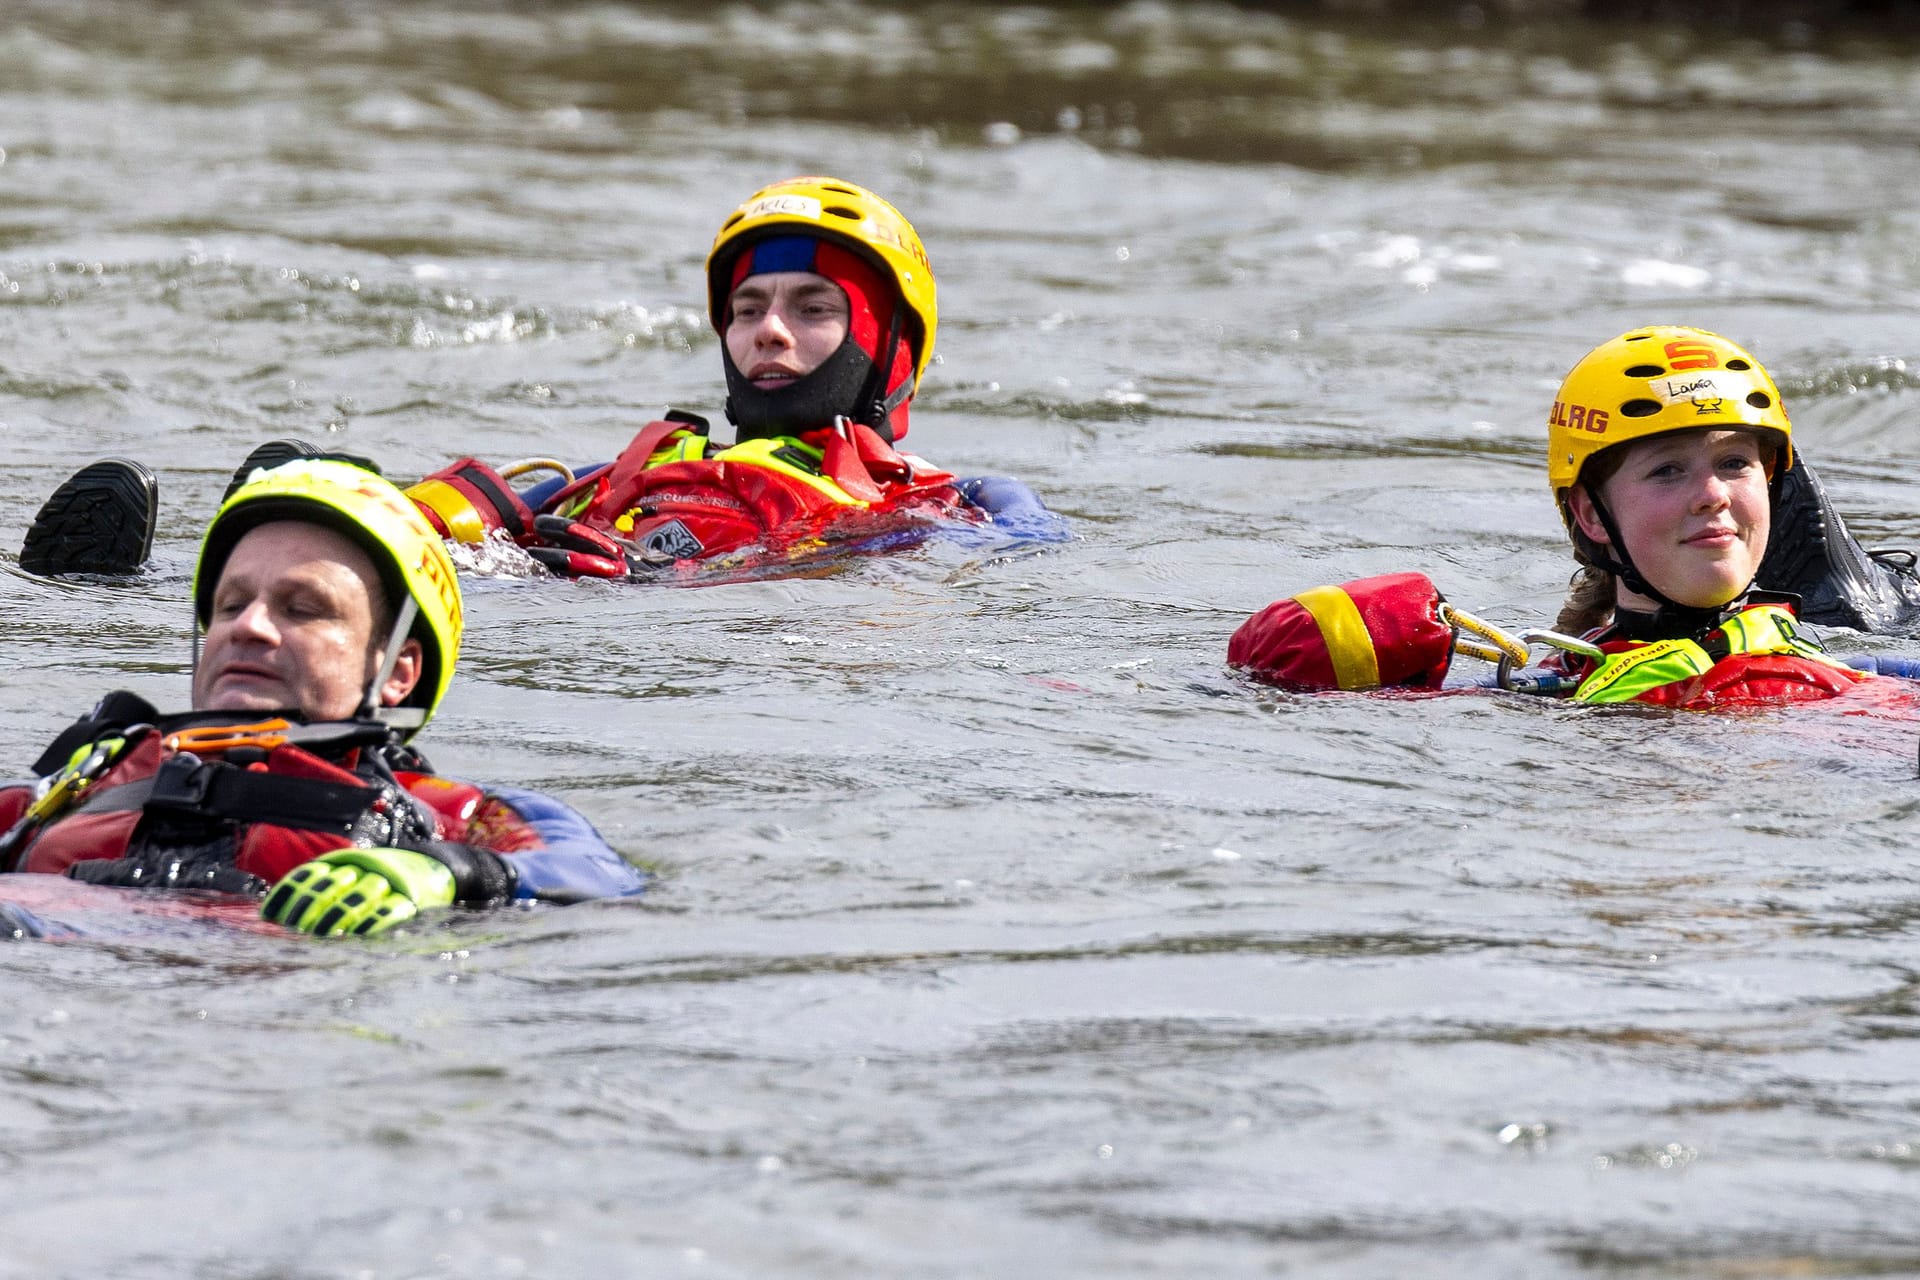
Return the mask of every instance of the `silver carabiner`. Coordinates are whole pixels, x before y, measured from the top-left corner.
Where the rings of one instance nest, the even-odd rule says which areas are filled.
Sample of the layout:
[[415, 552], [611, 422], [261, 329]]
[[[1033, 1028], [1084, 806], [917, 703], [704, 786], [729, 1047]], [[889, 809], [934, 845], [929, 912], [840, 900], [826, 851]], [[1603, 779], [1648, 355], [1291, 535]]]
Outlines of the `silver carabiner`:
[[[1532, 649], [1538, 647], [1553, 649], [1596, 662], [1605, 659], [1604, 651], [1586, 640], [1547, 629], [1531, 629], [1521, 633], [1520, 640], [1525, 646], [1530, 659]], [[1511, 656], [1503, 655], [1497, 669], [1497, 679], [1501, 689], [1516, 689], [1514, 678], [1514, 663]]]

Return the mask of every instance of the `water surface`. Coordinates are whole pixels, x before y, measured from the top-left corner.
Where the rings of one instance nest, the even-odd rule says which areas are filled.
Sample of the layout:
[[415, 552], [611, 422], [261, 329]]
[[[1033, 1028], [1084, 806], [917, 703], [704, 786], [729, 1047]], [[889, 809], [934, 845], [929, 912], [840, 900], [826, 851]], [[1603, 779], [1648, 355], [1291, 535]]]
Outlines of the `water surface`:
[[1296, 20], [1208, 5], [1085, 6], [137, 4], [21, 4], [0, 39], [0, 544], [14, 548], [40, 497], [82, 461], [125, 452], [162, 470], [165, 502], [153, 569], [132, 584], [1, 578], [0, 715], [16, 767], [107, 686], [183, 696], [187, 576], [210, 503], [253, 443], [288, 433], [370, 454], [405, 478], [459, 456], [605, 458], [666, 405], [716, 411], [719, 348], [703, 321], [702, 262], [714, 226], [752, 188], [795, 172], [835, 172], [892, 196], [926, 236], [942, 286], [940, 345], [908, 442], [955, 471], [1020, 475], [1074, 520], [1075, 542], [1035, 552], [942, 543], [818, 576], [681, 590], [477, 580], [462, 677], [425, 741], [443, 770], [561, 793], [662, 880], [647, 900], [463, 918], [371, 945], [159, 928], [78, 943], [0, 948], [4, 1274], [26, 1276], [1475, 1276], [1896, 1274], [1920, 1268], [1914, 722], [1829, 708], [1739, 715], [1593, 714], [1517, 698], [1300, 697], [1259, 690], [1222, 670], [1226, 636], [1252, 608], [1319, 582], [1418, 567], [1464, 606], [1513, 625], [1550, 617], [1570, 568], [1539, 460], [1557, 379], [1585, 349], [1639, 322], [1699, 323], [1752, 346], [1788, 394], [1798, 441], [1870, 542], [1920, 539], [1914, 496], [1920, 86], [1909, 43], [1848, 37], [1786, 48], [1722, 30]]

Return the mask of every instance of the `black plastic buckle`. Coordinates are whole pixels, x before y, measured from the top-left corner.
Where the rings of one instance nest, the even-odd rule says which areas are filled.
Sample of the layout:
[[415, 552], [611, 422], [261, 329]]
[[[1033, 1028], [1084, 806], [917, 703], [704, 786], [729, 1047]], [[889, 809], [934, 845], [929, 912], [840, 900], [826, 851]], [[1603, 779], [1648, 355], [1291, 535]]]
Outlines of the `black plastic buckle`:
[[214, 766], [208, 765], [191, 753], [181, 753], [164, 761], [153, 777], [151, 790], [145, 802], [145, 808], [197, 814], [206, 812], [207, 797], [212, 784]]

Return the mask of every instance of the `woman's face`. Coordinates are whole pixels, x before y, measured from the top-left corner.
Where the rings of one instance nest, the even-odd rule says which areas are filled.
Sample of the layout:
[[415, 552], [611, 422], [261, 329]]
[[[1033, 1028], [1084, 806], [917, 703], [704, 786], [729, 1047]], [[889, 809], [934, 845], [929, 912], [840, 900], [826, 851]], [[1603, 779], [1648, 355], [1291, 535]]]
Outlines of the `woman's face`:
[[[1612, 514], [1630, 560], [1647, 583], [1679, 605], [1708, 608], [1731, 603], [1751, 582], [1765, 553], [1770, 525], [1769, 485], [1760, 438], [1750, 431], [1707, 429], [1661, 435], [1627, 446], [1620, 468], [1600, 486], [1602, 499]], [[1570, 507], [1583, 532], [1598, 544], [1612, 545], [1584, 487], [1576, 486], [1569, 496]], [[1620, 604], [1652, 610], [1656, 604], [1621, 587]]]

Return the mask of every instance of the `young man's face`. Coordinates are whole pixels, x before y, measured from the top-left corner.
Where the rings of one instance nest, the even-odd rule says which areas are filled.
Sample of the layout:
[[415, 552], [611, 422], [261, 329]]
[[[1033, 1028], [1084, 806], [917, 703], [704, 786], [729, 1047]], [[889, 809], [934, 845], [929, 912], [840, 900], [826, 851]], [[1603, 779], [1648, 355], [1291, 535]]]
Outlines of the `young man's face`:
[[[353, 717], [381, 659], [386, 636], [375, 636], [374, 603], [380, 588], [377, 570], [367, 553], [341, 534], [320, 525], [282, 520], [249, 530], [233, 548], [214, 590], [207, 630], [194, 680], [193, 705], [196, 710], [261, 711], [298, 710], [314, 721]], [[382, 705], [398, 705], [420, 676], [422, 652], [419, 642], [410, 638], [381, 693]]]
[[759, 389], [773, 392], [817, 369], [847, 338], [851, 312], [846, 294], [828, 278], [811, 272], [793, 271], [751, 275], [734, 290], [729, 301], [730, 318], [725, 333], [725, 344], [736, 368]]

